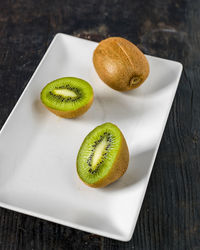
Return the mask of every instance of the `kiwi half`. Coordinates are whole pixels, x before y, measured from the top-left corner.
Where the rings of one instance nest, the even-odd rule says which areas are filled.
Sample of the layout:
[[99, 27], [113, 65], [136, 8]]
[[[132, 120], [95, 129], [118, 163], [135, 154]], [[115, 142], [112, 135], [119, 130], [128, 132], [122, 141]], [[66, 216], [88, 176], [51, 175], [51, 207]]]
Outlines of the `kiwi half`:
[[96, 70], [99, 76], [107, 85], [116, 90], [121, 91], [125, 91], [133, 89], [138, 87], [145, 81], [149, 74], [149, 65], [147, 60], [145, 56], [134, 44], [127, 40], [123, 38], [119, 37], [111, 37], [101, 41], [95, 50], [93, 54], [93, 63]]
[[104, 123], [93, 130], [87, 135], [82, 144], [78, 153], [77, 160], [77, 171], [80, 178], [84, 183], [92, 187], [104, 187], [111, 183], [115, 181], [123, 175], [127, 169], [129, 160], [129, 153], [127, 144], [123, 135], [119, 128], [115, 125], [111, 123]]
[[81, 79], [73, 77], [64, 77], [51, 82], [46, 85], [43, 89], [41, 93], [41, 100], [45, 107], [52, 112], [57, 115], [66, 118], [74, 118], [83, 114], [89, 109], [92, 104], [93, 100], [93, 89], [89, 83]]

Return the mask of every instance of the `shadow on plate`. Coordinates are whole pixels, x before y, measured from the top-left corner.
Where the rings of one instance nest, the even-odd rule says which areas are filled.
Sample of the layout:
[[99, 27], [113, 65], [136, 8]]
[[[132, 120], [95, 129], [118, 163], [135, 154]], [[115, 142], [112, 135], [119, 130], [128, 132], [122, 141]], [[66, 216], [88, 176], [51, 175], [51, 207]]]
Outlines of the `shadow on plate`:
[[46, 118], [47, 115], [50, 115], [48, 114], [52, 112], [48, 111], [42, 103], [40, 99], [35, 99], [32, 105], [33, 115], [35, 115], [35, 117], [40, 119], [41, 117], [42, 119]]
[[154, 155], [155, 149], [153, 148], [143, 152], [141, 152], [135, 155], [130, 155], [130, 158], [128, 170], [126, 172], [119, 180], [110, 185], [106, 187], [105, 188], [106, 191], [114, 191], [132, 186], [137, 184], [141, 181], [148, 176], [151, 166], [152, 159]]
[[152, 108], [149, 103], [136, 100], [132, 99], [134, 100], [125, 101], [123, 95], [121, 100], [118, 95], [111, 95], [107, 94], [102, 96], [98, 95], [96, 96], [93, 104], [91, 108], [82, 116], [77, 118], [77, 120], [88, 122], [98, 122], [103, 123], [104, 121], [108, 121], [112, 122], [117, 121], [120, 119], [122, 121], [130, 121], [131, 125], [134, 117], [134, 120], [142, 119], [142, 117], [146, 115], [146, 114], [149, 110], [149, 108], [153, 109]]
[[[144, 97], [148, 95], [151, 95], [158, 94], [158, 92], [162, 91], [168, 87], [177, 80], [177, 73], [172, 71], [169, 71], [169, 69], [164, 73], [166, 74], [160, 74], [159, 71], [159, 67], [158, 67], [156, 76], [151, 77], [151, 75], [150, 75], [144, 83], [139, 87], [130, 91], [126, 92], [122, 92], [123, 95], [133, 96], [140, 97], [140, 96]], [[156, 73], [154, 70], [151, 74], [152, 74], [152, 75]]]

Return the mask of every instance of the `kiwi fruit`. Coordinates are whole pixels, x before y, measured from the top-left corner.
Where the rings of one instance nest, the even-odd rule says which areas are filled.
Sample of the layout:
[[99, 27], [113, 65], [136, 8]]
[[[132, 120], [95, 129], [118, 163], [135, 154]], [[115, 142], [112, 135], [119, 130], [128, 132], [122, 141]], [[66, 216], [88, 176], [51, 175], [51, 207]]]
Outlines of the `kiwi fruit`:
[[93, 100], [93, 89], [89, 83], [81, 79], [73, 77], [65, 77], [53, 81], [47, 84], [43, 89], [41, 93], [41, 100], [45, 107], [52, 112], [58, 116], [66, 118], [74, 118], [83, 114], [89, 109], [92, 104]]
[[128, 167], [129, 159], [129, 153], [127, 144], [125, 139], [122, 133], [119, 128], [115, 125], [111, 123], [105, 123], [99, 126], [98, 126], [87, 135], [82, 144], [79, 150], [77, 158], [77, 172], [81, 180], [86, 184], [91, 187], [104, 187], [117, 180], [124, 174]]
[[149, 65], [147, 60], [145, 56], [134, 44], [127, 40], [123, 38], [119, 37], [111, 37], [101, 41], [95, 50], [93, 54], [93, 63], [97, 73], [104, 83], [105, 82], [108, 86], [114, 89], [120, 91], [125, 91], [133, 89], [138, 87], [145, 81], [149, 74]]

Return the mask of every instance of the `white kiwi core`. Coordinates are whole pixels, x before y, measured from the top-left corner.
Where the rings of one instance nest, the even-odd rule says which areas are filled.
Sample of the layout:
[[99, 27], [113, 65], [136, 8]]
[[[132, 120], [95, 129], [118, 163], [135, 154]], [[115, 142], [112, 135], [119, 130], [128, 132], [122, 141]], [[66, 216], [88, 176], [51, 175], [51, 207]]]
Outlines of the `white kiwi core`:
[[77, 97], [76, 93], [74, 91], [67, 89], [54, 89], [53, 92], [54, 94], [59, 95], [65, 98], [68, 97]]

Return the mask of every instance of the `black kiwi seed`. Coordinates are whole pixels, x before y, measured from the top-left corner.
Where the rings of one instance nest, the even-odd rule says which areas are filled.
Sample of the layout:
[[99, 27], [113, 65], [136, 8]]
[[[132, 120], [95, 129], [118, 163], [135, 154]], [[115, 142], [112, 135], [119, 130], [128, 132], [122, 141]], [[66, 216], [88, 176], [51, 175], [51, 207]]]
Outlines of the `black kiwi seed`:
[[[110, 148], [111, 144], [111, 138], [110, 134], [109, 134], [106, 132], [104, 132], [104, 134], [100, 136], [99, 140], [95, 141], [93, 145], [91, 146], [93, 147], [91, 151], [92, 151], [92, 152], [88, 158], [87, 163], [89, 167], [92, 167], [91, 160], [92, 162], [92, 157], [94, 156], [94, 152], [97, 145], [106, 137], [107, 142], [108, 142], [110, 143], [106, 146], [106, 150], [108, 150]], [[108, 154], [108, 152], [105, 152], [102, 156], [102, 160], [98, 163], [95, 169], [96, 170], [89, 169], [89, 172], [93, 174], [98, 172], [99, 167], [102, 165]]]
[[82, 91], [81, 93], [80, 89], [72, 87], [69, 87], [71, 86], [67, 84], [67, 85], [60, 86], [55, 88], [56, 89], [67, 89], [72, 91], [76, 93], [75, 94], [78, 96], [74, 97], [68, 97], [66, 98], [60, 95], [57, 95], [53, 93], [50, 90], [49, 94], [53, 96], [59, 100], [61, 100], [61, 102], [74, 102], [81, 98], [82, 98]]

